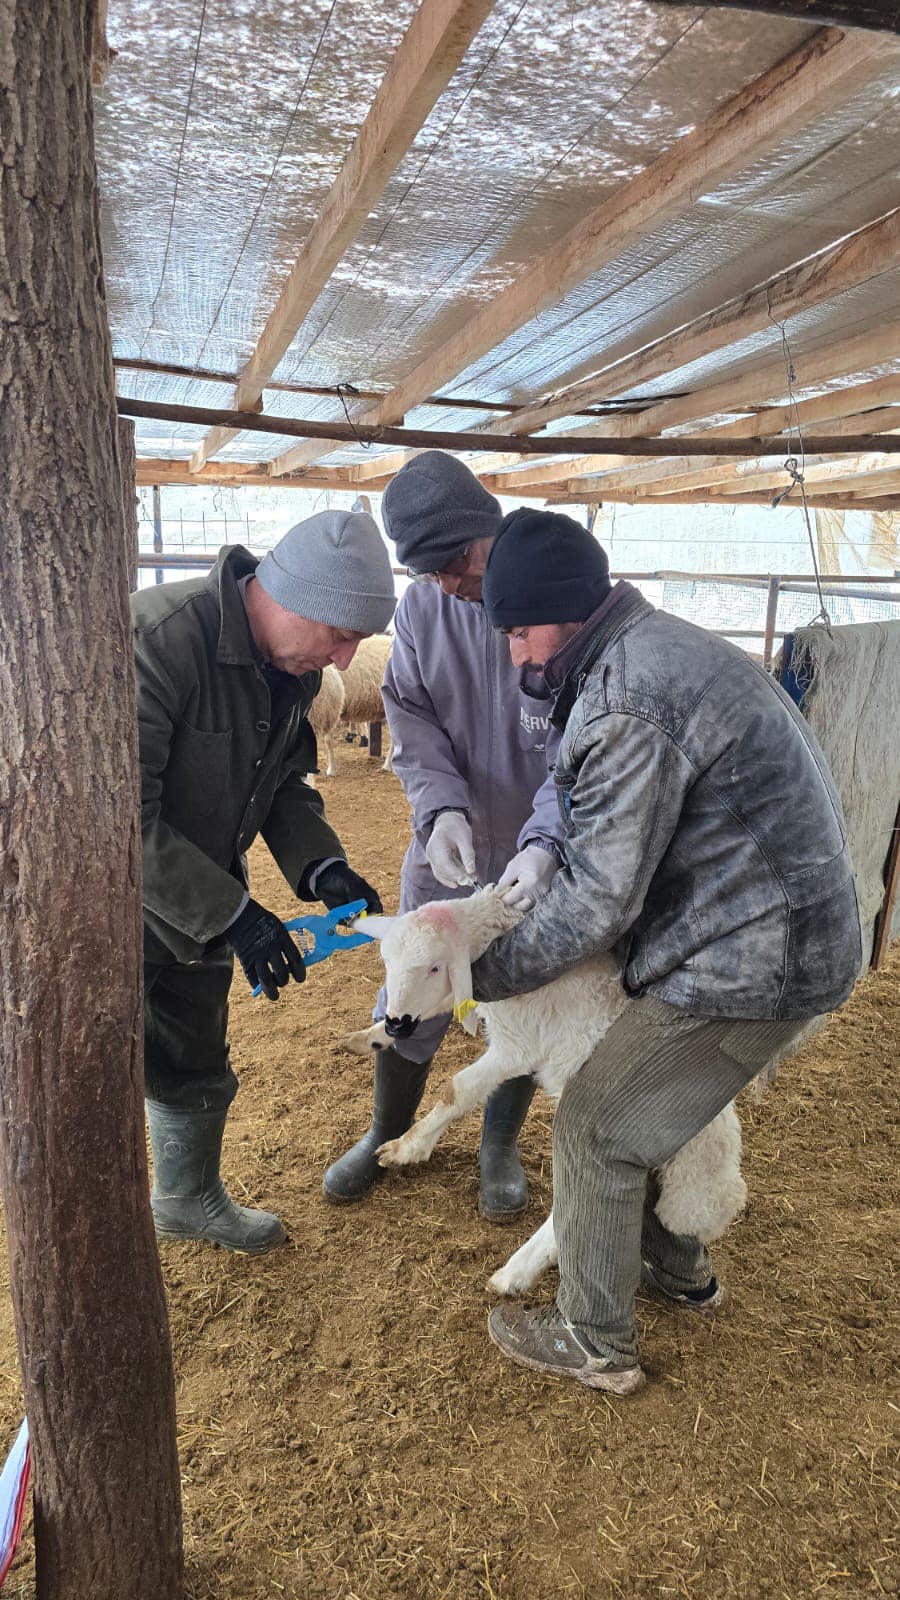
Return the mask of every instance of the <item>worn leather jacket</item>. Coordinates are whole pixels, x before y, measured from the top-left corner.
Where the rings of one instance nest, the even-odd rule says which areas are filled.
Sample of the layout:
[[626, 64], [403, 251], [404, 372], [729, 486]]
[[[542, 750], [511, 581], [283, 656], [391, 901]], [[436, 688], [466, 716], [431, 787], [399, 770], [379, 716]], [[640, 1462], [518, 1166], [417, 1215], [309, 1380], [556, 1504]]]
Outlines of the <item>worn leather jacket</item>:
[[625, 986], [633, 995], [650, 994], [698, 1015], [755, 1019], [806, 1019], [839, 1006], [850, 994], [861, 965], [861, 933], [851, 862], [840, 803], [819, 744], [799, 711], [769, 675], [728, 642], [651, 606], [633, 587], [621, 581], [593, 617], [545, 669], [545, 679], [556, 694], [554, 718], [564, 729], [555, 770], [569, 865], [557, 874], [549, 893], [516, 929], [493, 944], [473, 969], [475, 998], [492, 1001], [537, 988], [594, 953], [615, 948], [623, 957]]

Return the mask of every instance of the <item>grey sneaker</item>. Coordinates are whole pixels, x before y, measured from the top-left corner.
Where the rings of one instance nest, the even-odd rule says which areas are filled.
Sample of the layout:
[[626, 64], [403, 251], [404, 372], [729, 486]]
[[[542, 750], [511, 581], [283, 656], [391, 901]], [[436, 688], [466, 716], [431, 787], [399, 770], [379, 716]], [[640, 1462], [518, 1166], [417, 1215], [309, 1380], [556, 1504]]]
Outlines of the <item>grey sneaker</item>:
[[642, 1260], [641, 1275], [641, 1283], [670, 1302], [700, 1315], [711, 1316], [723, 1306], [727, 1299], [727, 1292], [724, 1286], [720, 1284], [714, 1275], [707, 1284], [694, 1290], [679, 1292], [670, 1290], [665, 1287], [649, 1263]]
[[504, 1354], [525, 1367], [556, 1376], [571, 1378], [592, 1389], [600, 1389], [619, 1395], [629, 1395], [642, 1387], [646, 1380], [640, 1365], [617, 1366], [614, 1362], [601, 1356], [587, 1336], [564, 1319], [555, 1306], [532, 1308], [514, 1305], [496, 1306], [488, 1317], [489, 1336]]

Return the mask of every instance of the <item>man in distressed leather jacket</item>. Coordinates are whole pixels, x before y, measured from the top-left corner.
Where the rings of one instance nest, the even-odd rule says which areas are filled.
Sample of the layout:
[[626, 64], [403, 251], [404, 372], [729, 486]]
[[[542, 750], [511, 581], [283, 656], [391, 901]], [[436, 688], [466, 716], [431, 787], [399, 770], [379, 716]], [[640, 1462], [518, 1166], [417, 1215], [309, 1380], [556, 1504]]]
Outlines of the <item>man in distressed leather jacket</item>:
[[[416, 455], [391, 482], [383, 501], [384, 521], [404, 566], [439, 580], [412, 583], [397, 608], [394, 645], [383, 688], [396, 770], [412, 810], [413, 837], [402, 866], [400, 909], [405, 912], [431, 900], [469, 894], [472, 882], [502, 881], [522, 905], [533, 904], [548, 888], [561, 860], [559, 845], [563, 830], [549, 769], [558, 736], [549, 725], [550, 701], [523, 694], [505, 643], [487, 622], [481, 603], [481, 579], [488, 552], [502, 520], [500, 506], [460, 460], [435, 450]], [[412, 1035], [374, 1052], [374, 1105], [371, 1127], [325, 1173], [324, 1194], [332, 1201], [356, 1201], [368, 1191], [380, 1173], [375, 1152], [380, 1144], [407, 1131], [421, 1098], [430, 1064], [450, 1021], [449, 1015], [422, 1026]], [[502, 1086], [486, 1105], [480, 1153], [480, 1211], [491, 1220], [505, 1220], [524, 1209], [528, 1187], [515, 1142], [535, 1090], [532, 1078], [522, 1077]], [[375, 1015], [383, 1016], [383, 994]]]
[[821, 749], [798, 709], [768, 675], [731, 644], [653, 607], [630, 584], [619, 582], [588, 616], [582, 594], [586, 577], [606, 560], [595, 540], [567, 517], [523, 510], [507, 518], [489, 558], [484, 585], [487, 616], [508, 634], [513, 660], [541, 674], [555, 697], [553, 719], [562, 732], [555, 773], [568, 857], [545, 897], [515, 929], [494, 943], [473, 969], [474, 998], [491, 1002], [535, 989], [595, 953], [615, 949], [623, 958], [625, 987], [635, 999], [561, 1098], [554, 1131], [555, 1220], [560, 1252], [560, 1293], [549, 1324], [520, 1309], [494, 1313], [491, 1332], [506, 1353], [620, 1393], [638, 1385], [632, 1303], [641, 1270], [664, 1295], [695, 1310], [712, 1310], [723, 1298], [700, 1243], [666, 1234], [652, 1210], [650, 1175], [707, 1124], [808, 1019], [839, 1006], [851, 992], [862, 961], [859, 917], [842, 809]]

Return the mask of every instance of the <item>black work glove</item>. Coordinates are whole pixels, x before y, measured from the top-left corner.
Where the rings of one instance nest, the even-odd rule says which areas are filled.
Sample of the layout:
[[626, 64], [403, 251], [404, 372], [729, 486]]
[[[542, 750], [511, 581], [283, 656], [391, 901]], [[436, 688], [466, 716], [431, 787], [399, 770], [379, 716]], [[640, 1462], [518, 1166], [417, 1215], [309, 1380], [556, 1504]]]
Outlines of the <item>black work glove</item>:
[[299, 891], [300, 898], [318, 899], [329, 909], [359, 900], [365, 900], [367, 912], [383, 913], [383, 906], [377, 891], [343, 861], [333, 861], [323, 868], [319, 862], [311, 863], [304, 872]]
[[225, 931], [225, 936], [233, 948], [252, 987], [259, 985], [268, 999], [274, 1002], [278, 997], [278, 989], [286, 985], [291, 976], [300, 983], [306, 979], [305, 966], [299, 949], [281, 920], [251, 898], [242, 912]]

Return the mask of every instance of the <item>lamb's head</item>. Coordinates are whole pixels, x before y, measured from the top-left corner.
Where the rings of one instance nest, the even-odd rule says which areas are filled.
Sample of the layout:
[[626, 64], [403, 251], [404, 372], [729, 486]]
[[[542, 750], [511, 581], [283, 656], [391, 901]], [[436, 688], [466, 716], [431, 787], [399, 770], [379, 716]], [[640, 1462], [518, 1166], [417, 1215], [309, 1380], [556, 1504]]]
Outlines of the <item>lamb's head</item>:
[[[471, 996], [471, 968], [468, 944], [458, 923], [453, 903], [436, 902], [398, 917], [370, 916], [360, 923], [360, 930], [380, 940], [382, 958], [386, 969], [387, 1011], [384, 1029], [393, 1037], [407, 1037], [419, 1022], [446, 1013]], [[463, 1025], [473, 1033], [477, 1024], [472, 1014], [463, 1018]]]

